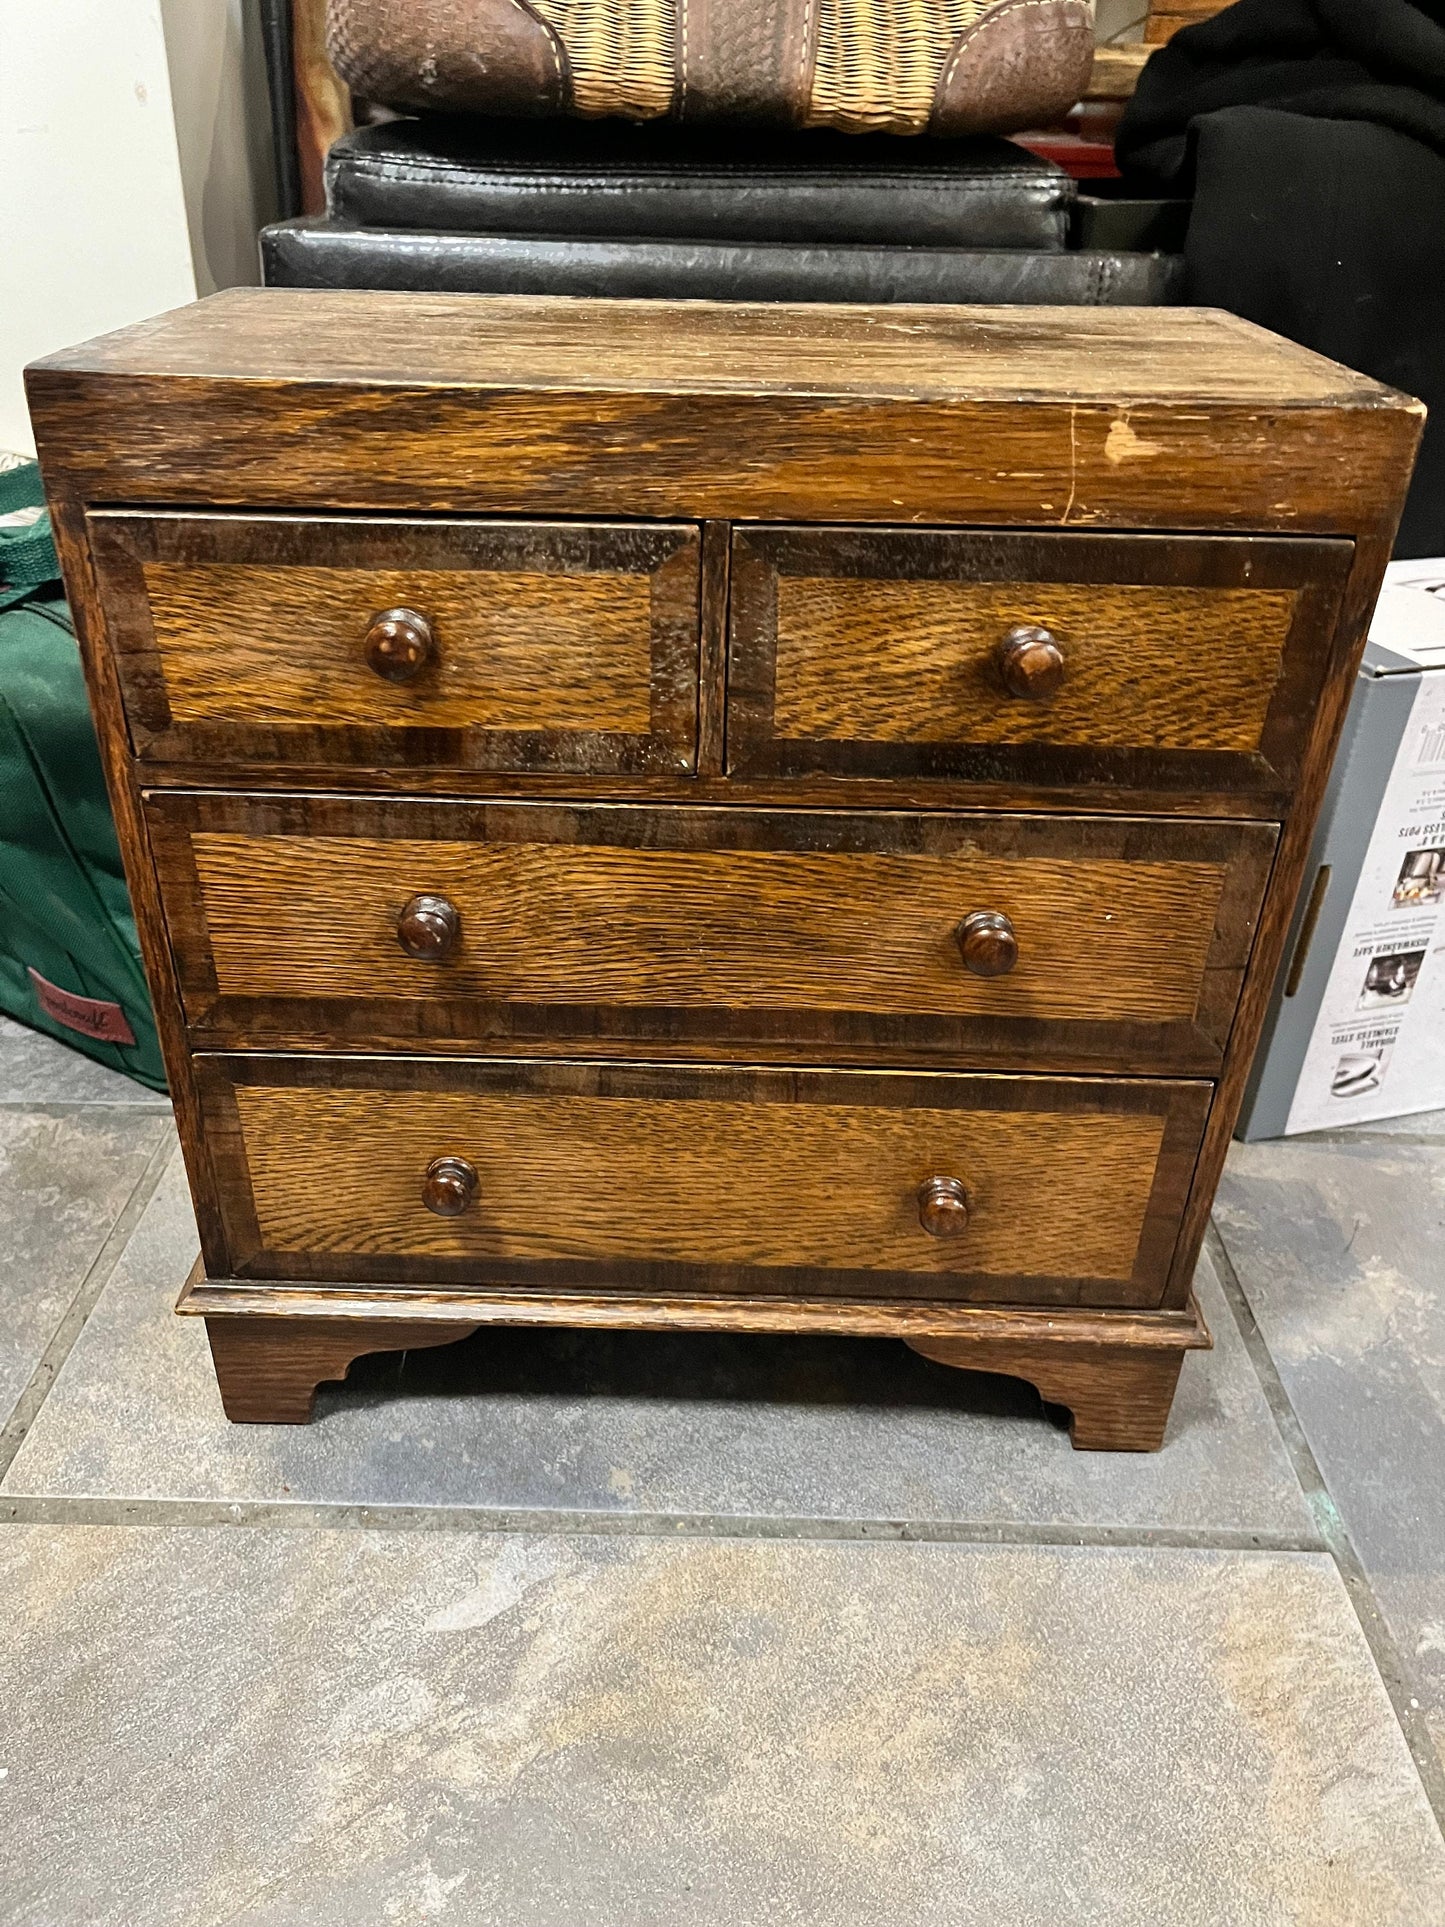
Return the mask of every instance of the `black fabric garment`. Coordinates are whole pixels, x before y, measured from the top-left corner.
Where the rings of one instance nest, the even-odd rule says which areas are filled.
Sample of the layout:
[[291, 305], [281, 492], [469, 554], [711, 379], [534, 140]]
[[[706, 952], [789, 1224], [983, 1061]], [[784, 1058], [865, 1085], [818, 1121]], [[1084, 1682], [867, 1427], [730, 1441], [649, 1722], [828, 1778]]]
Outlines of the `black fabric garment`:
[[1396, 547], [1398, 556], [1445, 554], [1445, 0], [1242, 0], [1211, 19], [1181, 32], [1149, 61], [1118, 132], [1117, 153], [1126, 177], [1195, 196], [1185, 248], [1184, 300], [1227, 309], [1425, 401], [1432, 411]]
[[1212, 18], [1179, 33], [1149, 61], [1118, 129], [1116, 151], [1123, 170], [1174, 188], [1189, 186], [1195, 165], [1189, 130], [1205, 116], [1226, 107], [1257, 105], [1337, 121], [1362, 121], [1393, 130], [1445, 153], [1445, 0], [1242, 0]]
[[1185, 300], [1225, 308], [1425, 401], [1431, 411], [1395, 551], [1401, 557], [1445, 555], [1445, 154], [1386, 125], [1325, 119], [1272, 108], [1242, 105], [1206, 115], [1196, 123], [1196, 195], [1186, 243]]

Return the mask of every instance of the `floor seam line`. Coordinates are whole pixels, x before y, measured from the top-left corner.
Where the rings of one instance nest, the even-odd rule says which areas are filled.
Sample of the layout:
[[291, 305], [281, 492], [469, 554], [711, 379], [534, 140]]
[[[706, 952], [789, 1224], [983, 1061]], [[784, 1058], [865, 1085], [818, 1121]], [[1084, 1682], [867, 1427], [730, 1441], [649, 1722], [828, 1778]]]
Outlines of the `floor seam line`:
[[0, 1522], [15, 1524], [207, 1525], [316, 1530], [466, 1531], [479, 1533], [638, 1537], [685, 1537], [828, 1542], [933, 1543], [1016, 1546], [1201, 1550], [1327, 1556], [1328, 1547], [1316, 1535], [1235, 1528], [1185, 1528], [1082, 1526], [985, 1521], [914, 1521], [880, 1518], [834, 1518], [698, 1513], [615, 1513], [567, 1508], [372, 1505], [324, 1502], [0, 1494]]
[[1295, 1134], [1289, 1141], [1304, 1148], [1314, 1143], [1327, 1146], [1342, 1145], [1356, 1145], [1374, 1147], [1402, 1144], [1417, 1147], [1430, 1147], [1445, 1150], [1445, 1134], [1424, 1132], [1372, 1132], [1356, 1127], [1341, 1127], [1313, 1132]]
[[178, 1148], [172, 1132], [164, 1130], [71, 1298], [5, 1424], [0, 1429], [0, 1483], [8, 1474], [73, 1346], [115, 1270], [143, 1214]]
[[1222, 1289], [1321, 1538], [1336, 1567], [1439, 1826], [1445, 1834], [1445, 1769], [1427, 1723], [1413, 1673], [1398, 1645], [1342, 1517], [1335, 1504], [1307, 1434], [1280, 1375], [1217, 1223], [1212, 1218], [1205, 1239]]
[[0, 1098], [0, 1111], [44, 1115], [70, 1115], [80, 1111], [116, 1111], [133, 1116], [174, 1116], [172, 1103], [157, 1095], [153, 1101], [128, 1099], [86, 1098], [80, 1099]]

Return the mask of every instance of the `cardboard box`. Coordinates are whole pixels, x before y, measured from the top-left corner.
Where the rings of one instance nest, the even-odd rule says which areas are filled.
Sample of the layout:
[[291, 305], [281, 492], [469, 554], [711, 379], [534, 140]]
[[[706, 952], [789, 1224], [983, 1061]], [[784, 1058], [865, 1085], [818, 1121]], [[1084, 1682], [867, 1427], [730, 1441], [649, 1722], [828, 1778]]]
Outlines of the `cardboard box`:
[[1257, 1140], [1445, 1108], [1445, 558], [1390, 564], [1379, 600], [1286, 950], [1286, 959], [1247, 1091], [1236, 1135]]

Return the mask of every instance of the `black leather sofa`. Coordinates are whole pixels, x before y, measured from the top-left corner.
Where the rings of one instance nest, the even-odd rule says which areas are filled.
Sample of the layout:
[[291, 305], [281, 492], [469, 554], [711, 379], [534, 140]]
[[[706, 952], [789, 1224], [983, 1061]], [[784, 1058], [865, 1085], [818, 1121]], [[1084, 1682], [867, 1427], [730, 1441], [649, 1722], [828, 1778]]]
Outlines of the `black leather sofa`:
[[267, 285], [731, 299], [971, 302], [1154, 305], [1179, 300], [1183, 266], [1167, 204], [1134, 205], [1080, 192], [1065, 170], [1004, 139], [953, 141], [883, 136], [718, 134], [655, 122], [399, 120], [362, 129], [336, 142], [326, 162], [327, 213], [272, 224], [260, 236]]

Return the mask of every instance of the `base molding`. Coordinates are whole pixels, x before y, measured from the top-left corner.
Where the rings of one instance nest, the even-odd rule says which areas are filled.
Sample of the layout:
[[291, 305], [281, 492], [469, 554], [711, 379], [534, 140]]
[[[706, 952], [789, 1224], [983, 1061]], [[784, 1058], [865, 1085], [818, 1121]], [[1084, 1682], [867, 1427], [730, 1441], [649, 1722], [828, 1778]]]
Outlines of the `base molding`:
[[204, 1317], [226, 1414], [236, 1422], [303, 1423], [310, 1418], [317, 1385], [344, 1377], [355, 1359], [367, 1353], [438, 1346], [465, 1338], [484, 1325], [544, 1325], [573, 1327], [811, 1333], [898, 1338], [931, 1360], [956, 1368], [1016, 1376], [1034, 1384], [1044, 1399], [1070, 1409], [1072, 1441], [1078, 1449], [1155, 1450], [1160, 1447], [1184, 1353], [1213, 1345], [1194, 1300], [1182, 1311], [1128, 1313], [1070, 1308], [1037, 1309], [908, 1301], [718, 1297], [689, 1299], [611, 1294], [539, 1294], [489, 1288], [449, 1291], [206, 1278], [199, 1263], [181, 1293], [177, 1313]]
[[[1032, 1382], [1044, 1401], [1069, 1409], [1071, 1442], [1078, 1450], [1156, 1451], [1161, 1448], [1183, 1360], [1184, 1347], [1115, 1346], [1107, 1344], [958, 1338], [907, 1340], [913, 1349], [934, 1361], [955, 1368], [996, 1373]], [[1202, 1343], [1210, 1341], [1201, 1319]]]
[[434, 1347], [463, 1339], [474, 1327], [349, 1319], [293, 1319], [250, 1315], [206, 1317], [207, 1334], [226, 1418], [237, 1423], [304, 1424], [313, 1417], [315, 1393], [321, 1383], [344, 1379], [355, 1359], [369, 1353]]

